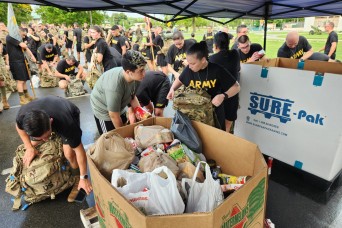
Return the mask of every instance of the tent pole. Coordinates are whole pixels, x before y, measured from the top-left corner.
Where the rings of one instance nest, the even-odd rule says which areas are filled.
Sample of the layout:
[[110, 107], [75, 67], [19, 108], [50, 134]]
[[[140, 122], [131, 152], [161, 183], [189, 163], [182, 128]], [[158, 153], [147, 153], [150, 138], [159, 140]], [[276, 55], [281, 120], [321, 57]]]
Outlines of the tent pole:
[[264, 27], [264, 43], [263, 47], [266, 52], [266, 46], [267, 30], [267, 26], [269, 15], [269, 5], [271, 5], [267, 2], [265, 5], [265, 11], [264, 20], [265, 18]]

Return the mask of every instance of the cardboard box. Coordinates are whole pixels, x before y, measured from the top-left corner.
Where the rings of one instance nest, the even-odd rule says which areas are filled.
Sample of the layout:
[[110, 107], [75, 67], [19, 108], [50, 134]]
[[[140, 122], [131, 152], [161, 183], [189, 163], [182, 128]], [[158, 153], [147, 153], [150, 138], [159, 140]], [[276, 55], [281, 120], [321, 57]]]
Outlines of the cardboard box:
[[[237, 191], [229, 196], [224, 202], [211, 213], [198, 213], [175, 215], [151, 216], [145, 216], [121, 195], [111, 184], [108, 180], [103, 177], [89, 157], [88, 161], [99, 219], [101, 227], [111, 227], [164, 228], [170, 227], [185, 228], [194, 227], [198, 228], [223, 227], [221, 228], [233, 227], [239, 224], [239, 227], [263, 227], [266, 200], [267, 184], [267, 166], [258, 146], [245, 140], [198, 122], [192, 122], [202, 140], [203, 144], [203, 150], [207, 159], [215, 159], [222, 169], [224, 173], [235, 175], [248, 175], [253, 177], [246, 184]], [[172, 120], [168, 118], [152, 118], [142, 122], [145, 125], [161, 125], [169, 128]], [[135, 125], [132, 125], [114, 130], [124, 137], [132, 137]]]
[[253, 64], [242, 64], [240, 80], [241, 90], [239, 95], [240, 107], [235, 127], [235, 134], [259, 145], [262, 152], [281, 161], [312, 174], [327, 181], [332, 181], [338, 176], [342, 168], [342, 123], [341, 119], [342, 109], [342, 64], [317, 61], [306, 61], [302, 63], [294, 59], [277, 58], [267, 62], [260, 62]]

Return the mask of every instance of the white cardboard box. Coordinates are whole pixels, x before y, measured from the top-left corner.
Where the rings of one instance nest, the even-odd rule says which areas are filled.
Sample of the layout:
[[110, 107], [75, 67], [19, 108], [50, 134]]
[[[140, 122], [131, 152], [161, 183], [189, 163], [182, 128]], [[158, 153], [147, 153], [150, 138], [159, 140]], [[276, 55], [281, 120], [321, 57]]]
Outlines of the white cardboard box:
[[[298, 60], [277, 58], [267, 62], [262, 62], [255, 64], [242, 64], [240, 84], [241, 84], [240, 103], [235, 129], [235, 134], [259, 145], [262, 152], [281, 161], [315, 175], [328, 181], [332, 180], [338, 175], [342, 168], [342, 64], [314, 61], [305, 61], [303, 70], [297, 69]], [[317, 76], [318, 72], [325, 76]]]

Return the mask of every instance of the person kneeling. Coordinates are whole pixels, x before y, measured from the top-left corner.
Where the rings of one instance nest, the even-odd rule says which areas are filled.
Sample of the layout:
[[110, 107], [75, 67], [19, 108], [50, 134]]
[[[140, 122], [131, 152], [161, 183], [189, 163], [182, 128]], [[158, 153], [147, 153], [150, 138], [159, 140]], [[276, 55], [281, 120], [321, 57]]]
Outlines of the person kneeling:
[[82, 66], [79, 63], [74, 56], [71, 55], [67, 57], [67, 58], [60, 61], [59, 62], [56, 69], [55, 76], [59, 78], [60, 78], [59, 85], [60, 88], [65, 90], [66, 93], [69, 84], [71, 80], [71, 76], [76, 74], [75, 73], [76, 67], [78, 68], [78, 71], [76, 75], [76, 78], [81, 80], [84, 81], [86, 77], [86, 75], [84, 71]]

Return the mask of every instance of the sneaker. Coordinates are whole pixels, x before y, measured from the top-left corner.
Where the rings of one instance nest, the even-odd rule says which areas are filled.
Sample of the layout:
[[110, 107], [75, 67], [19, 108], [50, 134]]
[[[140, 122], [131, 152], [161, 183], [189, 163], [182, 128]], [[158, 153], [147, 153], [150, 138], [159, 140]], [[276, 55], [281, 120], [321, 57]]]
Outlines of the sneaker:
[[75, 182], [69, 195], [67, 201], [70, 202], [74, 202], [75, 199], [79, 191], [78, 188], [79, 183], [80, 179], [80, 176], [75, 176], [74, 179], [75, 177]]

